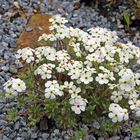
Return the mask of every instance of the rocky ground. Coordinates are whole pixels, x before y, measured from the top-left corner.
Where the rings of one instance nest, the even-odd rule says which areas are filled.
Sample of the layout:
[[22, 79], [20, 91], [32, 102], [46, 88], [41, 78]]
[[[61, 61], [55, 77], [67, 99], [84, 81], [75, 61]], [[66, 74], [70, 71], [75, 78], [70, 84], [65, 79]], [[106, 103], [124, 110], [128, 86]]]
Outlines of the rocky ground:
[[[81, 28], [81, 29], [85, 30], [91, 27], [96, 26], [104, 27], [113, 30], [117, 31], [120, 36], [122, 37], [121, 41], [125, 42], [130, 40], [136, 45], [140, 48], [140, 27], [134, 24], [131, 28], [131, 34], [128, 34], [127, 28], [123, 24], [122, 12], [126, 11], [131, 12], [130, 7], [132, 3], [132, 0], [124, 1], [123, 0], [115, 7], [109, 7], [108, 5], [104, 5], [103, 10], [99, 10], [98, 8], [93, 5], [92, 7], [87, 7], [84, 3], [80, 5], [78, 4], [74, 4], [73, 0], [43, 0], [40, 2], [37, 0], [17, 0], [15, 3], [14, 0], [0, 0], [0, 60], [0, 92], [2, 92], [2, 87], [3, 83], [9, 79], [13, 73], [16, 73], [18, 68], [23, 67], [17, 60], [16, 62], [14, 56], [16, 49], [17, 51], [16, 41], [28, 21], [30, 16], [34, 14], [37, 10], [43, 13], [61, 14], [65, 16], [69, 20], [69, 24], [75, 27]], [[5, 115], [7, 111], [11, 108], [16, 106], [16, 102], [7, 100], [1, 97], [0, 100], [0, 140], [67, 140], [75, 131], [71, 129], [67, 130], [60, 130], [55, 128], [48, 132], [47, 131], [43, 132], [36, 127], [31, 128], [27, 126], [26, 118], [22, 117], [12, 122], [7, 122], [5, 119]], [[112, 137], [112, 140], [123, 139], [128, 140], [133, 139], [128, 133], [120, 139], [120, 136], [116, 136]], [[84, 140], [96, 140], [95, 136], [92, 133], [84, 138]], [[88, 129], [88, 126], [81, 124], [80, 128]], [[24, 14], [19, 11], [21, 9], [26, 13], [27, 17], [23, 18]], [[99, 140], [104, 140], [104, 138], [100, 136]], [[138, 137], [134, 139], [140, 140]]]

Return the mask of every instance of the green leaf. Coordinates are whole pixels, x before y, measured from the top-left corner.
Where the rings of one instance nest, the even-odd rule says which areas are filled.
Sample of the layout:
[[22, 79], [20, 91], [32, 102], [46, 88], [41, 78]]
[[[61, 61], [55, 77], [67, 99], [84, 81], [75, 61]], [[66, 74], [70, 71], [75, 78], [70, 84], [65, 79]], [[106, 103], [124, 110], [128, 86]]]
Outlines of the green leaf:
[[138, 124], [136, 124], [132, 126], [131, 131], [133, 136], [135, 136], [139, 134], [140, 132], [140, 125]]
[[125, 21], [129, 29], [130, 25], [130, 17], [128, 13], [129, 12], [124, 12], [123, 15]]
[[9, 71], [12, 73], [17, 73], [18, 72], [16, 66], [13, 65], [12, 67], [11, 65]]
[[70, 140], [79, 140], [86, 136], [87, 134], [87, 132], [83, 129], [79, 129], [78, 131], [77, 129], [73, 136], [71, 136]]
[[16, 108], [12, 109], [8, 112], [7, 117], [7, 118], [9, 121], [13, 120], [17, 117], [18, 113]]
[[36, 99], [36, 94], [31, 92], [29, 93], [27, 93], [28, 98], [31, 102], [32, 101]]

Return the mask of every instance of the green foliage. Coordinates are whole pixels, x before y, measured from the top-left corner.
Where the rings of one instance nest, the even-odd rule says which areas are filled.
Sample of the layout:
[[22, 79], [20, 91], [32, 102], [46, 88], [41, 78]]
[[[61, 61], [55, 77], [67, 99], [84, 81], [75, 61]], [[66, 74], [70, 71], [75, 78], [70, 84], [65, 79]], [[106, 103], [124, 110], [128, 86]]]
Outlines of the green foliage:
[[55, 101], [51, 100], [53, 101], [46, 101], [45, 107], [45, 111], [47, 114], [49, 118], [53, 118], [56, 122], [57, 125], [62, 127], [64, 128], [68, 128], [75, 127], [76, 123], [76, 121], [75, 117], [73, 113], [71, 113], [70, 106], [68, 102], [63, 102], [63, 106], [62, 103], [59, 103], [54, 100]]
[[36, 80], [34, 78], [33, 71], [36, 67], [37, 66], [32, 67], [34, 66], [28, 66], [28, 69], [24, 69], [22, 73], [21, 71], [18, 75], [18, 78], [23, 79], [25, 81], [26, 85], [27, 88], [30, 89], [32, 88], [34, 84], [34, 80]]
[[17, 108], [14, 108], [9, 111], [8, 112], [6, 118], [10, 121], [14, 120], [14, 118], [15, 120], [18, 115], [18, 113]]
[[123, 15], [125, 21], [129, 30], [131, 22], [130, 19], [130, 14], [129, 16], [128, 12], [124, 12]]
[[73, 136], [71, 136], [70, 140], [79, 140], [86, 136], [87, 134], [87, 132], [83, 129], [79, 129], [78, 131], [77, 129]]
[[[53, 119], [58, 127], [67, 128], [76, 128], [76, 125], [78, 121], [81, 121], [85, 123], [91, 124], [94, 120], [98, 120], [98, 116], [102, 115], [108, 111], [109, 102], [108, 101], [108, 97], [105, 97], [107, 93], [109, 97], [110, 96], [108, 90], [104, 90], [107, 88], [102, 86], [97, 88], [95, 83], [91, 86], [86, 86], [83, 90], [83, 97], [88, 99], [89, 103], [87, 107], [86, 106], [86, 111], [82, 113], [78, 116], [72, 112], [71, 111], [71, 107], [68, 100], [66, 99], [70, 96], [60, 99], [55, 99], [51, 100], [47, 99], [44, 98], [44, 93], [38, 87], [36, 90], [36, 85], [39, 81], [33, 82], [35, 81], [35, 77], [30, 76], [30, 71], [27, 71], [28, 74], [25, 73], [20, 75], [20, 79], [22, 77], [23, 80], [26, 81], [27, 86], [29, 90], [25, 95], [19, 96], [18, 97], [18, 104], [19, 106], [23, 106], [26, 108], [29, 118], [28, 116], [29, 124], [32, 125], [36, 125], [43, 116], [47, 116], [49, 118]], [[100, 130], [97, 130], [97, 133], [101, 135], [107, 132], [111, 134], [112, 133], [117, 132], [120, 127], [113, 123], [105, 118], [103, 120], [99, 121], [101, 126]], [[83, 138], [86, 134], [85, 130], [80, 129], [75, 132], [75, 133], [71, 138], [71, 140], [80, 140], [80, 138]], [[94, 90], [94, 95], [94, 96], [90, 93]], [[103, 90], [105, 94], [100, 94]], [[107, 98], [106, 101], [102, 99]], [[99, 90], [96, 90], [94, 89], [98, 89]], [[41, 85], [40, 88], [42, 88]], [[79, 119], [80, 116], [80, 120]]]
[[134, 124], [131, 128], [131, 132], [133, 136], [136, 136], [140, 134], [140, 124]]
[[114, 123], [112, 123], [112, 121], [103, 117], [103, 118], [98, 120], [98, 121], [100, 124], [100, 130], [99, 128], [96, 132], [100, 135], [105, 134], [116, 134], [118, 131], [119, 133], [119, 131], [121, 128], [120, 124]]
[[[31, 125], [36, 125], [36, 124], [39, 120], [40, 119], [40, 114], [42, 114], [40, 113], [41, 110], [40, 110], [40, 105], [34, 104], [30, 106], [30, 108], [27, 109], [28, 113], [31, 114], [29, 115], [29, 118], [28, 118], [30, 122]], [[40, 114], [39, 114], [40, 113]]]

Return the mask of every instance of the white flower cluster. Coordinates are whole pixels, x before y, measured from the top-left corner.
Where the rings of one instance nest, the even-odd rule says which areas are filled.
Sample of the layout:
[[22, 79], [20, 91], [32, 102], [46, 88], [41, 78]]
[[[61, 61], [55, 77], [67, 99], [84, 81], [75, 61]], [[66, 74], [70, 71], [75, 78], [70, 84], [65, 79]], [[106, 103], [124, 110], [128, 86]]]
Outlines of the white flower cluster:
[[5, 92], [6, 97], [9, 97], [16, 96], [18, 93], [25, 92], [26, 88], [25, 83], [21, 80], [18, 78], [19, 79], [12, 78], [11, 79], [7, 81], [4, 85], [4, 89], [6, 93]]
[[47, 63], [49, 64], [44, 64], [40, 66], [35, 70], [34, 74], [36, 75], [40, 75], [42, 79], [50, 79], [52, 76], [52, 69], [56, 66], [54, 65], [50, 63], [51, 64]]
[[34, 61], [34, 59], [33, 54], [34, 50], [28, 47], [27, 48], [21, 49], [18, 50], [17, 53], [16, 57], [19, 59], [22, 58], [22, 60], [26, 61], [28, 63], [32, 63], [30, 62]]
[[112, 103], [109, 107], [109, 112], [110, 110], [109, 117], [110, 118], [112, 119], [112, 122], [120, 122], [124, 120], [125, 121], [126, 119], [127, 121], [129, 117], [128, 114], [128, 110], [126, 109], [121, 108], [118, 104], [116, 104]]
[[52, 99], [56, 98], [56, 95], [61, 96], [63, 95], [63, 92], [61, 87], [57, 81], [55, 80], [51, 81], [47, 81], [45, 84], [46, 89], [45, 90], [45, 97], [48, 98]]
[[132, 71], [128, 66], [131, 60], [136, 60], [139, 64], [140, 53], [140, 49], [129, 42], [126, 44], [116, 42], [119, 38], [116, 33], [103, 28], [98, 27], [89, 29], [87, 33], [77, 28], [69, 27], [63, 25], [68, 22], [66, 19], [58, 15], [51, 17], [50, 22], [52, 23], [50, 27], [51, 34], [44, 34], [39, 38], [39, 42], [41, 40], [49, 41], [49, 42], [57, 45], [56, 49], [49, 46], [45, 46], [39, 47], [34, 50], [29, 48], [22, 49], [18, 51], [17, 58], [21, 58], [29, 63], [35, 60], [36, 63], [41, 62], [41, 66], [36, 69], [34, 73], [36, 75], [40, 75], [42, 79], [46, 80], [45, 89], [45, 97], [48, 98], [53, 99], [58, 96], [62, 96], [66, 94], [70, 94], [71, 99], [70, 100], [71, 108], [76, 114], [80, 114], [84, 110], [88, 100], [82, 98], [82, 94], [85, 89], [84, 89], [87, 85], [91, 86], [95, 84], [99, 87], [106, 86], [113, 93], [110, 95], [111, 101], [115, 101], [110, 105], [109, 112], [110, 110], [109, 116], [112, 120], [114, 122], [126, 120], [128, 119], [128, 110], [124, 109], [119, 106], [119, 102], [122, 100], [128, 100], [128, 104], [133, 111], [135, 111], [138, 116], [140, 116], [140, 112], [139, 97], [138, 93], [137, 88], [140, 84], [140, 74]]

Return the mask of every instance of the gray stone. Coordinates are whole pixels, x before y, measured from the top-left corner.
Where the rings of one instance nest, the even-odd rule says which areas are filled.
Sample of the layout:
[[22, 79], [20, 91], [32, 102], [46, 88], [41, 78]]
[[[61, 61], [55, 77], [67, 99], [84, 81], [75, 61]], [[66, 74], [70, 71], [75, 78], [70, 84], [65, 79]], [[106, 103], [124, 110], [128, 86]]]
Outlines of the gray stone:
[[9, 137], [9, 138], [14, 139], [16, 136], [16, 132], [14, 132], [10, 134]]
[[16, 48], [17, 46], [15, 41], [11, 41], [10, 44], [11, 49], [12, 48]]
[[14, 130], [19, 130], [20, 126], [20, 122], [19, 121], [15, 123]]
[[106, 140], [102, 137], [99, 137], [98, 140]]
[[111, 140], [120, 140], [120, 137], [118, 136], [114, 136], [109, 139]]
[[3, 66], [1, 69], [5, 72], [7, 72], [9, 69], [9, 67], [7, 66]]
[[64, 140], [69, 140], [70, 138], [70, 136], [66, 134], [62, 137], [64, 137]]
[[7, 123], [5, 120], [0, 120], [0, 127], [4, 127]]
[[32, 138], [34, 139], [38, 137], [37, 134], [38, 133], [32, 133], [31, 135], [31, 139]]
[[4, 42], [3, 42], [0, 44], [4, 47], [7, 47], [8, 45], [8, 43]]
[[27, 124], [27, 119], [25, 117], [21, 117], [20, 119], [20, 123], [22, 126], [26, 126]]
[[85, 140], [96, 140], [96, 138], [95, 137], [91, 135], [87, 135], [87, 136], [82, 139]]
[[60, 133], [59, 129], [55, 129], [54, 132], [55, 134], [59, 134]]
[[127, 136], [123, 139], [126, 140], [131, 140], [131, 138]]
[[97, 129], [101, 128], [100, 127], [100, 124], [96, 121], [93, 123], [93, 127]]
[[44, 139], [42, 140], [47, 140], [49, 138], [49, 134], [47, 133], [43, 133], [41, 137]]
[[20, 61], [16, 60], [15, 62], [17, 70], [19, 68], [21, 68], [23, 67], [23, 65]]
[[25, 140], [29, 140], [30, 138], [30, 134], [27, 132], [22, 132], [21, 135], [21, 137], [25, 139]]
[[46, 4], [47, 2], [48, 4], [48, 0], [42, 0], [42, 2]]
[[2, 140], [12, 140], [6, 136], [5, 137], [4, 135]]
[[16, 140], [25, 140], [25, 139], [21, 137], [17, 137]]
[[136, 136], [134, 140], [140, 140], [140, 136], [137, 136], [137, 138]]
[[13, 131], [10, 127], [5, 127], [4, 135], [8, 136], [9, 135], [14, 132]]

